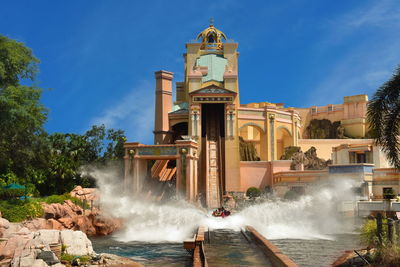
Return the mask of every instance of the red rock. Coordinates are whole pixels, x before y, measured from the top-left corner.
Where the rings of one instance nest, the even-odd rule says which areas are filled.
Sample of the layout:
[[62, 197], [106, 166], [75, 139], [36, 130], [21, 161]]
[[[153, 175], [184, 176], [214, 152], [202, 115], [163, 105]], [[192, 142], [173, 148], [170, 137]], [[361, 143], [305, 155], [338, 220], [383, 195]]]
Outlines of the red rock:
[[75, 224], [72, 218], [68, 217], [66, 217], [58, 219], [58, 222], [62, 224], [65, 229], [69, 229], [73, 228], [74, 224]]
[[75, 230], [79, 230], [91, 236], [96, 235], [96, 229], [93, 224], [91, 220], [86, 216], [78, 216], [76, 222], [74, 229]]
[[96, 229], [96, 230], [97, 235], [107, 235], [122, 227], [122, 221], [114, 218], [105, 217], [100, 215], [96, 215], [98, 216], [93, 217], [93, 224]]
[[0, 249], [0, 259], [12, 259], [17, 252], [18, 254], [17, 248], [21, 247], [23, 248], [28, 241], [28, 240], [23, 237], [24, 236], [14, 235], [8, 239], [5, 245], [1, 251]]
[[[66, 228], [58, 221], [54, 219], [51, 219], [47, 220], [47, 221], [49, 229], [60, 230], [62, 230]], [[43, 227], [42, 229], [44, 229]]]
[[22, 223], [21, 224], [22, 226], [27, 228], [31, 231], [35, 231], [41, 229], [47, 229], [51, 228], [48, 224], [48, 220], [47, 220], [43, 218], [36, 218], [34, 219], [25, 221]]

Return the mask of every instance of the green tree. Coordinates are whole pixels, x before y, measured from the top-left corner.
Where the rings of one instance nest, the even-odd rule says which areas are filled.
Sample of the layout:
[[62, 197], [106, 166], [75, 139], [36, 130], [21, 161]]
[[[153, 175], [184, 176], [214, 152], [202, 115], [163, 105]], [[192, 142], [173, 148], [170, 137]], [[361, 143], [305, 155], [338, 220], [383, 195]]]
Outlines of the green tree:
[[34, 80], [37, 73], [39, 61], [24, 44], [0, 35], [0, 186], [10, 183], [17, 182], [25, 185], [29, 192], [36, 193], [36, 187], [43, 196], [56, 193], [60, 194], [70, 191], [75, 185], [94, 186], [94, 178], [81, 175], [80, 168], [85, 165], [104, 166], [109, 162], [118, 163], [122, 173], [122, 160], [124, 153], [123, 145], [126, 140], [123, 130], [106, 129], [104, 125], [94, 125], [84, 135], [68, 133], [55, 133], [50, 135], [44, 130], [43, 126], [47, 119], [48, 111], [40, 101], [42, 90], [34, 86], [21, 85], [21, 81]]
[[18, 86], [21, 79], [27, 79], [34, 80], [35, 77], [38, 71], [38, 65], [39, 61], [33, 54], [30, 48], [26, 47], [24, 44], [0, 35], [0, 88], [4, 88], [8, 86]]
[[370, 126], [370, 130], [375, 138], [376, 143], [381, 146], [391, 164], [400, 170], [400, 160], [399, 156], [400, 152], [399, 134], [400, 112], [400, 67], [398, 67], [392, 77], [379, 88], [368, 103], [367, 114], [367, 120]]
[[31, 165], [36, 159], [36, 148], [41, 145], [44, 131], [43, 126], [47, 118], [47, 110], [40, 102], [41, 90], [35, 87], [23, 86], [9, 86], [0, 90], [0, 173], [12, 171], [19, 177], [25, 176], [27, 167]]
[[41, 158], [37, 150], [45, 145], [46, 135], [43, 129], [43, 125], [47, 118], [47, 109], [40, 103], [41, 89], [34, 86], [21, 85], [20, 80], [27, 79], [33, 81], [38, 71], [38, 66], [39, 60], [33, 55], [31, 50], [22, 43], [16, 41], [0, 35], [0, 174], [2, 183], [8, 183], [15, 181], [26, 184], [32, 182], [27, 179]]

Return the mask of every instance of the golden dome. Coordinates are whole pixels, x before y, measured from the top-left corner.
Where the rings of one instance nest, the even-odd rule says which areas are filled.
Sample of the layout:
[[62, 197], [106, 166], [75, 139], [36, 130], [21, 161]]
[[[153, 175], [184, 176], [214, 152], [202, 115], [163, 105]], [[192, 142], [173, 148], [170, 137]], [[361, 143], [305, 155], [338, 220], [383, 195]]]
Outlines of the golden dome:
[[213, 20], [210, 21], [210, 26], [198, 34], [197, 39], [196, 37], [197, 40], [201, 39], [202, 41], [201, 49], [205, 49], [216, 50], [214, 49], [220, 50], [223, 48], [222, 37], [225, 41], [227, 39], [226, 35], [221, 31], [215, 28], [213, 24]]

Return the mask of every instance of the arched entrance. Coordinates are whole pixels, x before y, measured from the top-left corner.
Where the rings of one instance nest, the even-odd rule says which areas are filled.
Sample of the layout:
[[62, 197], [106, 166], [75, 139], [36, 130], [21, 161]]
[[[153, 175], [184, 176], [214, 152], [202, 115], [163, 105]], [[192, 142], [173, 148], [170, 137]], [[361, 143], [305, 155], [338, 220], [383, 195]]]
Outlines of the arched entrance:
[[278, 127], [276, 131], [276, 139], [277, 155], [277, 159], [280, 159], [284, 152], [286, 147], [293, 145], [292, 144], [292, 136], [289, 130], [285, 127], [281, 126], [282, 127]]

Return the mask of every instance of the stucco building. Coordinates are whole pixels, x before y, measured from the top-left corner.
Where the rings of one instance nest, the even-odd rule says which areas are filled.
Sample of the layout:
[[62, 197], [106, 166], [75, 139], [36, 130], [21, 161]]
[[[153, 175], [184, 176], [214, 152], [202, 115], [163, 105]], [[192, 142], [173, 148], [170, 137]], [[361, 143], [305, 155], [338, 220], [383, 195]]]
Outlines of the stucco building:
[[[133, 192], [148, 190], [147, 180], [173, 184], [177, 192], [185, 194], [188, 200], [197, 201], [211, 208], [220, 206], [225, 195], [241, 193], [246, 191], [248, 187], [255, 186], [260, 188], [298, 181], [292, 179], [296, 173], [290, 170], [291, 161], [280, 160], [287, 147], [296, 146], [305, 151], [312, 146], [316, 147], [319, 156], [328, 159], [334, 154], [334, 163], [342, 164], [345, 157], [340, 156], [343, 149], [349, 149], [357, 153], [352, 159], [368, 161], [380, 155], [371, 154], [371, 139], [365, 143], [365, 139], [311, 139], [315, 120], [328, 122], [332, 136], [356, 138], [364, 138], [369, 130], [365, 118], [368, 99], [367, 95], [346, 96], [342, 104], [330, 104], [322, 107], [296, 108], [291, 107], [287, 108], [282, 104], [264, 102], [244, 104], [240, 103], [238, 53], [238, 43], [227, 41], [227, 36], [212, 24], [197, 35], [197, 42], [187, 43], [184, 55], [184, 79], [175, 83], [176, 99], [172, 100], [173, 84], [173, 73], [164, 70], [156, 72], [155, 101], [154, 145], [146, 145], [130, 142], [126, 143], [125, 168], [126, 187]], [[258, 160], [244, 161], [241, 157], [240, 148], [244, 143], [255, 149]], [[321, 176], [321, 172], [315, 175], [297, 171], [305, 180], [310, 181]], [[364, 155], [354, 148], [359, 146], [364, 150]]]

